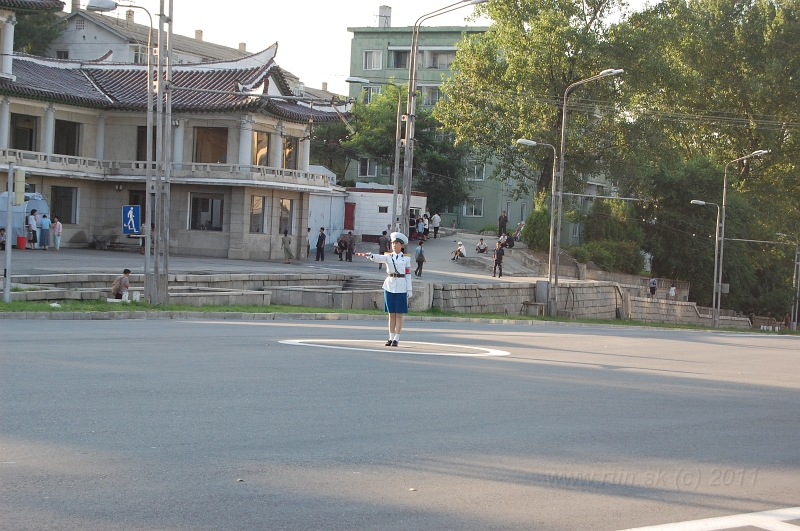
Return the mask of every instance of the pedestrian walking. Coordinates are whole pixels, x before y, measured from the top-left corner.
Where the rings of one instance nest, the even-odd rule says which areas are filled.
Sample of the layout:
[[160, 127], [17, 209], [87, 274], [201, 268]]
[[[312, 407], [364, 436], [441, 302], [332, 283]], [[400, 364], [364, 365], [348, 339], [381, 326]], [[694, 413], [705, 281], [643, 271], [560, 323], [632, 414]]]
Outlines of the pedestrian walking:
[[389, 339], [384, 346], [397, 347], [403, 326], [404, 316], [408, 311], [408, 301], [412, 296], [411, 266], [410, 257], [402, 254], [402, 246], [408, 243], [408, 238], [400, 232], [393, 232], [390, 237], [392, 248], [392, 253], [384, 255], [369, 253], [364, 254], [358, 253], [359, 256], [365, 256], [372, 261], [385, 263], [387, 267], [387, 276], [383, 284], [384, 294], [384, 311], [389, 314]]
[[355, 237], [352, 232], [353, 231], [348, 231], [348, 234], [346, 238], [347, 244], [346, 257], [346, 261], [352, 262], [353, 254], [355, 250]]
[[498, 241], [494, 250], [493, 255], [493, 276], [494, 278], [499, 268], [499, 273], [498, 278], [502, 276], [502, 268], [504, 257], [504, 249], [499, 241]]
[[650, 298], [655, 298], [656, 296], [657, 286], [658, 282], [656, 278], [652, 278], [649, 283]]
[[324, 249], [326, 238], [326, 236], [324, 227], [320, 227], [318, 235], [316, 245], [316, 257], [315, 261], [324, 261]]
[[[383, 231], [381, 236], [378, 241], [379, 247], [379, 255], [383, 255], [389, 252], [389, 238], [387, 235], [387, 231]], [[379, 265], [380, 270], [383, 266], [382, 261]]]
[[284, 252], [285, 263], [289, 264], [291, 259], [295, 257], [291, 251], [291, 239], [288, 234], [288, 230], [285, 229], [283, 237], [281, 239], [281, 247]]
[[307, 260], [310, 260], [310, 249], [311, 229], [309, 226], [307, 229]]
[[122, 300], [128, 300], [129, 282], [129, 278], [131, 271], [127, 268], [123, 270], [123, 274], [114, 281], [112, 285], [112, 295], [115, 299]]
[[46, 214], [43, 214], [41, 222], [41, 229], [40, 248], [45, 251], [48, 250], [50, 237], [49, 239], [51, 223]]
[[669, 301], [670, 300], [675, 300], [676, 294], [676, 287], [674, 283], [675, 282], [672, 282], [668, 294]]
[[423, 218], [423, 233], [426, 241], [429, 237], [430, 231], [430, 220], [428, 215], [426, 214]]
[[417, 267], [414, 274], [418, 277], [421, 277], [423, 269], [423, 265], [426, 260], [423, 247], [424, 243], [424, 240], [420, 240], [416, 249], [415, 250], [415, 260], [417, 264]]
[[441, 218], [438, 211], [432, 216], [431, 221], [433, 227], [434, 235], [434, 239], [438, 238], [438, 233], [441, 222]]

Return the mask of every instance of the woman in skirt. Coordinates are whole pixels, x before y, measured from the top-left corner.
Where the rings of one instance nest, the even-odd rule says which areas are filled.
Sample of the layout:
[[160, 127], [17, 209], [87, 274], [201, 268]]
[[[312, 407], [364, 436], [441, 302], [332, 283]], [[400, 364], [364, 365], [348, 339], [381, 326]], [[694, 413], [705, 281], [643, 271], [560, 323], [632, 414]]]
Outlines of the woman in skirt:
[[408, 301], [412, 296], [411, 267], [411, 257], [403, 254], [402, 249], [408, 242], [408, 238], [400, 232], [392, 232], [390, 238], [393, 253], [383, 255], [368, 253], [364, 255], [371, 260], [386, 264], [387, 276], [383, 284], [384, 294], [384, 309], [389, 315], [389, 339], [385, 345], [397, 347], [404, 320], [404, 316], [408, 311]]

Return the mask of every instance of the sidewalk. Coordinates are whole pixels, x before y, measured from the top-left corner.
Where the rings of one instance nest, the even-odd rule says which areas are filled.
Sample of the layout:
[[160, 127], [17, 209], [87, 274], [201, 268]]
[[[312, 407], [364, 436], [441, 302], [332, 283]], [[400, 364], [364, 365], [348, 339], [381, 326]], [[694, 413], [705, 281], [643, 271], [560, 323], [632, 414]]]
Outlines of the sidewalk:
[[[386, 274], [377, 265], [362, 257], [354, 257], [352, 262], [340, 261], [333, 252], [326, 252], [325, 262], [314, 261], [312, 248], [312, 259], [294, 259], [291, 264], [284, 264], [282, 260], [270, 261], [235, 260], [231, 259], [189, 256], [170, 256], [169, 273], [174, 274], [258, 273], [333, 273], [357, 275], [364, 278], [384, 279]], [[12, 250], [11, 276], [22, 275], [100, 273], [119, 273], [127, 267], [135, 274], [144, 272], [144, 256], [136, 253], [106, 250], [61, 248], [60, 252], [36, 250]], [[474, 249], [480, 237], [475, 234], [457, 233], [453, 235], [428, 240], [424, 245], [427, 261], [424, 266], [422, 278], [413, 277], [413, 282], [442, 283], [468, 283], [472, 284], [491, 283], [531, 282], [543, 278], [534, 276], [520, 276], [492, 278], [490, 271], [465, 267], [462, 261], [451, 261], [451, 251], [455, 249], [458, 241], [463, 241], [469, 257], [475, 257]], [[378, 252], [378, 244], [362, 243], [357, 245], [356, 252]], [[416, 241], [408, 243], [407, 250], [412, 256], [417, 245]]]

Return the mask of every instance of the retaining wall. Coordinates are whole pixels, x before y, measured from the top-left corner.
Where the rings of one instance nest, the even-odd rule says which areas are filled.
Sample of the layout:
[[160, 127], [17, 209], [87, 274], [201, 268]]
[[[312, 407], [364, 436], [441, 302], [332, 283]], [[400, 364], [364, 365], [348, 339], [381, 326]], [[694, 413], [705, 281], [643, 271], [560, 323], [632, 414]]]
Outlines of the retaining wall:
[[[696, 303], [677, 301], [673, 301], [632, 296], [626, 293], [625, 300], [624, 315], [631, 319], [646, 322], [652, 322], [678, 324], [693, 324], [710, 327], [714, 326], [712, 315], [699, 312]], [[750, 322], [748, 318], [725, 315], [720, 315], [720, 327], [727, 328], [750, 328]]]
[[462, 313], [492, 313], [517, 315], [524, 313], [523, 301], [535, 302], [535, 282], [529, 283], [473, 284], [433, 284], [431, 306], [444, 311]]

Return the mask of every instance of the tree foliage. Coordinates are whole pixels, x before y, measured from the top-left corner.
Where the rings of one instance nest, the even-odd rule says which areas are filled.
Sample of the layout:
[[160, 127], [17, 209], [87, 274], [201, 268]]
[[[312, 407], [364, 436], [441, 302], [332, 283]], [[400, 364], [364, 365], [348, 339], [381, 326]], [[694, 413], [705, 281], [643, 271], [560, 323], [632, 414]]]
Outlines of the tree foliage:
[[48, 11], [39, 11], [27, 12], [21, 11], [16, 14], [17, 20], [14, 36], [14, 51], [35, 55], [44, 55], [52, 42], [61, 35], [66, 28], [66, 23], [56, 13]]
[[[467, 199], [470, 189], [469, 183], [466, 179], [466, 161], [471, 151], [466, 143], [455, 145], [452, 136], [432, 114], [430, 110], [421, 105], [417, 107], [414, 152], [414, 173], [412, 184], [415, 190], [426, 192], [428, 206], [434, 211], [461, 204]], [[380, 95], [375, 95], [370, 103], [357, 103], [353, 109], [353, 126], [356, 132], [342, 145], [348, 149], [378, 160], [384, 165], [393, 165], [395, 148], [397, 107], [400, 100], [401, 109], [405, 109], [407, 96], [397, 85], [387, 85]]]
[[[625, 75], [581, 85], [569, 98], [566, 137], [566, 190], [581, 191], [588, 175], [605, 175], [623, 195], [652, 200], [634, 207], [634, 215], [645, 236], [626, 241], [639, 241], [652, 256], [656, 275], [692, 282], [692, 298], [708, 305], [711, 299], [714, 246], [707, 236], [714, 231], [715, 209], [690, 206], [692, 198], [722, 203], [722, 180], [727, 163], [760, 149], [771, 150], [769, 155], [728, 165], [729, 189], [726, 232], [728, 237], [773, 240], [776, 232], [800, 236], [800, 119], [796, 102], [800, 89], [800, 0], [664, 0], [613, 21], [608, 16], [620, 6], [615, 0], [582, 2], [574, 0], [494, 0], [480, 9], [493, 20], [488, 33], [465, 38], [458, 46], [453, 78], [443, 86], [448, 97], [437, 106], [436, 116], [463, 141], [471, 141], [480, 155], [497, 163], [498, 177], [513, 177], [523, 187], [532, 183], [539, 192], [549, 187], [553, 155], [549, 149], [518, 150], [512, 143], [519, 137], [560, 146], [561, 105], [567, 85], [608, 68], [625, 68]], [[770, 308], [775, 313], [787, 310], [792, 278], [791, 261], [782, 247], [727, 243], [723, 280], [731, 284], [731, 293], [722, 300], [725, 305], [743, 310]], [[588, 241], [625, 241], [612, 224], [597, 224], [597, 216], [587, 222]]]
[[530, 249], [538, 251], [549, 250], [550, 232], [550, 211], [546, 202], [546, 195], [543, 193], [537, 195], [535, 199], [534, 208], [528, 216], [525, 223], [522, 233], [522, 239]]

